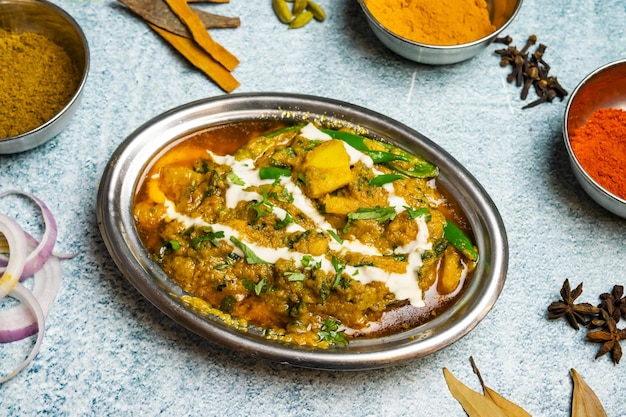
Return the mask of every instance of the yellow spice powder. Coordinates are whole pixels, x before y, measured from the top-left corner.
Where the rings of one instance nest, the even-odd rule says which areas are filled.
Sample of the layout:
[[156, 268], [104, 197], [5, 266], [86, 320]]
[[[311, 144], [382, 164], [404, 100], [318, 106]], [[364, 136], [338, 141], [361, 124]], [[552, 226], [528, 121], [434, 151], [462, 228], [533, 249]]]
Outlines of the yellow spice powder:
[[440, 46], [461, 44], [475, 41], [495, 31], [495, 26], [491, 23], [487, 4], [485, 0], [365, 0], [366, 7], [381, 24], [394, 33], [400, 36], [416, 42]]
[[16, 33], [0, 29], [0, 139], [22, 134], [41, 125], [51, 119], [70, 101], [80, 82], [80, 74], [64, 49], [41, 34], [33, 33]]

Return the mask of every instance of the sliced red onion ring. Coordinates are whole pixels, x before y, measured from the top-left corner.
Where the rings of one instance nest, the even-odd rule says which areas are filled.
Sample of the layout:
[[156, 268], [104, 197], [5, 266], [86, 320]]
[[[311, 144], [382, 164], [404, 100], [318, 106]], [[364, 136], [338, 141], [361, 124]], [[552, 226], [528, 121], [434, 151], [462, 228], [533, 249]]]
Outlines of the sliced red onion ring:
[[28, 255], [21, 278], [29, 277], [39, 270], [51, 255], [57, 238], [57, 225], [52, 214], [44, 202], [35, 196], [29, 193], [15, 190], [10, 190], [0, 194], [0, 198], [8, 195], [15, 194], [26, 196], [35, 202], [41, 210], [45, 229], [41, 241], [37, 247]]
[[8, 245], [11, 255], [8, 261], [6, 268], [0, 277], [0, 299], [4, 298], [7, 294], [11, 292], [17, 283], [22, 274], [26, 260], [27, 242], [23, 231], [19, 225], [12, 219], [4, 215], [0, 214], [0, 234], [4, 235]]
[[32, 362], [39, 351], [42, 343], [45, 330], [45, 320], [43, 312], [36, 299], [28, 289], [18, 282], [10, 294], [10, 296], [18, 300], [23, 304], [27, 305], [32, 311], [35, 316], [38, 329], [38, 334], [37, 339], [28, 357], [23, 362], [4, 378], [0, 379], [0, 384], [4, 383], [11, 379]]
[[[39, 327], [30, 307], [22, 303], [11, 308], [0, 310], [0, 343], [8, 343], [23, 339], [37, 333]], [[47, 318], [59, 288], [62, 274], [62, 267], [58, 258], [54, 257], [50, 257], [40, 270], [33, 276], [33, 285], [31, 290], [32, 294], [38, 302], [43, 312], [45, 318]]]
[[[31, 194], [19, 191], [9, 191], [0, 194], [0, 198], [9, 194], [21, 194], [33, 200], [41, 210], [45, 229], [40, 242], [23, 230], [16, 221], [0, 213], [0, 300], [7, 295], [20, 301], [20, 305], [0, 310], [0, 343], [8, 343], [23, 339], [37, 333], [37, 339], [28, 357], [8, 375], [0, 380], [1, 384], [11, 379], [32, 362], [41, 346], [45, 329], [45, 320], [57, 294], [62, 273], [59, 257], [70, 258], [74, 255], [55, 255], [53, 251], [57, 235], [57, 226], [52, 214], [43, 202]], [[33, 276], [33, 287], [31, 291], [19, 282]]]

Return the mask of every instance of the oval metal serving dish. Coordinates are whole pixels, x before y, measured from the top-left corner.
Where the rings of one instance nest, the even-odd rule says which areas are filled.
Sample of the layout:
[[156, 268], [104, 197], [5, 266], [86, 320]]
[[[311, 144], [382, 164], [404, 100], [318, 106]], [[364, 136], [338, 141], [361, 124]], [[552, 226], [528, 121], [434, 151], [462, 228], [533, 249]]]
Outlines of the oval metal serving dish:
[[[274, 361], [304, 367], [333, 370], [352, 370], [378, 368], [401, 363], [432, 353], [453, 343], [471, 331], [486, 315], [497, 299], [504, 284], [508, 263], [508, 247], [504, 225], [495, 205], [482, 187], [467, 170], [436, 144], [417, 132], [381, 114], [343, 102], [304, 95], [260, 93], [223, 96], [194, 102], [171, 110], [144, 124], [126, 139], [113, 154], [103, 174], [98, 194], [97, 213], [100, 230], [112, 258], [127, 279], [151, 302], [166, 314], [192, 332], [228, 348]], [[148, 255], [138, 235], [133, 218], [133, 198], [142, 175], [162, 149], [177, 139], [208, 127], [233, 122], [268, 118], [294, 121], [313, 120], [333, 121], [366, 129], [370, 136], [390, 142], [411, 152], [421, 155], [440, 168], [438, 181], [460, 205], [472, 227], [480, 259], [473, 278], [458, 301], [442, 314], [422, 326], [386, 337], [353, 340], [349, 346], [326, 349], [300, 347], [269, 340], [253, 329], [246, 332], [234, 328], [217, 317], [203, 315], [185, 306], [180, 300], [183, 292]]]

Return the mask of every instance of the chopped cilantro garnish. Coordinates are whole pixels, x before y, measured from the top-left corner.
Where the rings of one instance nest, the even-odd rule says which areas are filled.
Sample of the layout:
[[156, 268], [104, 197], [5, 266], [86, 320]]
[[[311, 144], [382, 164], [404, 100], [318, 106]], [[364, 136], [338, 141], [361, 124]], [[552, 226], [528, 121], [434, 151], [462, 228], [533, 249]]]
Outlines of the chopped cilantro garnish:
[[294, 220], [292, 216], [287, 212], [286, 211], [285, 217], [284, 219], [278, 222], [274, 225], [274, 229], [277, 230], [284, 228], [290, 224], [294, 222]]
[[232, 183], [236, 185], [243, 186], [245, 185], [245, 183], [238, 175], [231, 171], [227, 173], [227, 177], [230, 181]]
[[175, 251], [180, 249], [181, 246], [179, 242], [175, 240], [170, 240], [169, 243], [170, 247]]
[[321, 329], [318, 334], [320, 341], [327, 341], [333, 344], [348, 345], [348, 340], [343, 330], [339, 330], [340, 321], [339, 321], [329, 317], [323, 321]]
[[408, 217], [411, 219], [415, 219], [419, 217], [423, 217], [423, 218], [426, 222], [430, 221], [432, 217], [429, 210], [427, 208], [421, 207], [423, 208], [414, 209], [408, 206], [404, 206], [404, 207], [407, 211]]
[[234, 236], [230, 236], [230, 241], [243, 252], [247, 263], [250, 264], [271, 264], [271, 262], [265, 261], [260, 258], [246, 245]]
[[289, 282], [298, 282], [303, 281], [306, 277], [304, 273], [300, 272], [293, 272], [289, 271], [284, 273], [285, 276], [287, 276]]
[[336, 277], [333, 283], [332, 288], [334, 288], [338, 286], [342, 281], [342, 275], [346, 265], [344, 261], [334, 256], [333, 256], [331, 261], [336, 273]]
[[264, 277], [256, 284], [244, 278], [242, 282], [245, 288], [253, 292], [258, 296], [267, 290], [267, 281], [265, 277]]
[[330, 229], [328, 229], [327, 232], [330, 236], [340, 244], [343, 244], [344, 241], [343, 240], [336, 232]]
[[302, 265], [306, 268], [311, 268], [320, 269], [321, 267], [321, 261], [319, 261], [315, 262], [315, 258], [312, 257], [314, 256], [309, 255], [305, 255], [302, 259], [301, 261]]
[[367, 220], [369, 219], [376, 220], [381, 223], [387, 221], [393, 220], [396, 216], [396, 212], [394, 207], [376, 207], [374, 208], [358, 208], [356, 212], [348, 213], [348, 220], [343, 230], [345, 234], [346, 233], [352, 221], [357, 220]]
[[191, 242], [191, 247], [195, 249], [201, 243], [207, 241], [212, 243], [215, 247], [219, 247], [220, 243], [218, 239], [224, 238], [224, 231], [212, 232], [210, 228], [205, 230], [205, 234], [192, 239]]

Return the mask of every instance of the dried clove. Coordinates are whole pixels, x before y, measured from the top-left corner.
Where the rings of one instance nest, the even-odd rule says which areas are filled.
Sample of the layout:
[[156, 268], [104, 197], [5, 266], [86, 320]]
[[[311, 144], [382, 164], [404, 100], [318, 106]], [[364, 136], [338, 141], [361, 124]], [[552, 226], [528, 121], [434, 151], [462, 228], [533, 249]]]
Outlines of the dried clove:
[[524, 101], [528, 98], [529, 91], [533, 88], [538, 98], [530, 103], [522, 107], [522, 109], [532, 108], [542, 103], [552, 102], [556, 97], [562, 101], [568, 93], [560, 84], [556, 77], [548, 75], [550, 67], [545, 61], [543, 57], [547, 48], [546, 45], [540, 43], [531, 55], [528, 50], [537, 43], [537, 36], [533, 34], [529, 36], [523, 48], [519, 51], [515, 46], [511, 45], [512, 39], [509, 35], [503, 38], [497, 38], [494, 42], [506, 44], [506, 48], [494, 51], [500, 58], [500, 66], [504, 67], [511, 66], [513, 70], [506, 76], [507, 82], [511, 83], [515, 82], [516, 86], [521, 88], [520, 99]]

